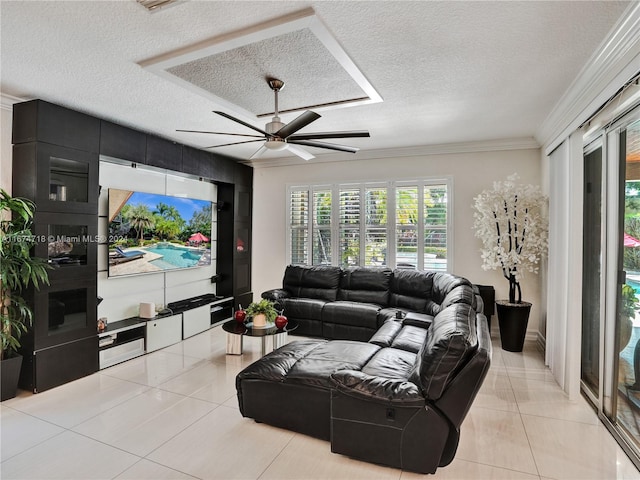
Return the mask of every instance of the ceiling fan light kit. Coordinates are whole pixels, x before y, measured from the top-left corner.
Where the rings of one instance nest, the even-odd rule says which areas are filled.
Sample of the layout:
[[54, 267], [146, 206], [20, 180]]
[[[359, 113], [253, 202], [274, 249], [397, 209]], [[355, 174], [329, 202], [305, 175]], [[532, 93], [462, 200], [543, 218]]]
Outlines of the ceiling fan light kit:
[[267, 140], [264, 145], [267, 149], [275, 151], [279, 151], [287, 149], [287, 144], [284, 140], [276, 138], [272, 138], [272, 139]]
[[217, 111], [212, 112], [262, 134], [263, 136], [233, 133], [200, 131], [201, 130], [176, 130], [183, 132], [230, 135], [257, 138], [256, 140], [251, 140], [214, 145], [206, 148], [213, 148], [255, 142], [265, 142], [250, 158], [257, 158], [267, 151], [282, 151], [287, 150], [305, 160], [316, 158], [306, 150], [297, 146], [300, 145], [337, 151], [353, 153], [357, 152], [359, 148], [315, 141], [319, 139], [336, 138], [350, 138], [369, 137], [369, 131], [355, 131], [329, 132], [300, 134], [296, 135], [298, 131], [318, 119], [321, 115], [308, 110], [287, 124], [283, 123], [279, 117], [278, 102], [278, 93], [284, 87], [285, 83], [279, 79], [267, 77], [266, 81], [274, 93], [274, 101], [275, 105], [274, 114], [271, 121], [266, 124], [263, 130], [223, 112]]

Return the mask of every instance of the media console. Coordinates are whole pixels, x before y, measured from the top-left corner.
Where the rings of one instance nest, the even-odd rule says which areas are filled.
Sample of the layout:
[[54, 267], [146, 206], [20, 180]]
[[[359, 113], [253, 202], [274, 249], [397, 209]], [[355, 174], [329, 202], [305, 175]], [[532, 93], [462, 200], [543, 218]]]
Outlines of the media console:
[[103, 332], [98, 333], [99, 349], [99, 368], [103, 369], [165, 347], [202, 332], [232, 318], [233, 312], [233, 297], [224, 297], [210, 294], [190, 298], [168, 304], [168, 310], [151, 319], [133, 317], [109, 323]]

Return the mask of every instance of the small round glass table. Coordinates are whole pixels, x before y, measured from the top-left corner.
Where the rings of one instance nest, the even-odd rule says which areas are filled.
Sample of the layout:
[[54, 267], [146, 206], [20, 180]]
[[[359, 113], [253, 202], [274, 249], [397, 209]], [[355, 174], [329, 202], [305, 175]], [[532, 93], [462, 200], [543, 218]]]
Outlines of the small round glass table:
[[261, 351], [263, 357], [265, 354], [282, 346], [287, 343], [287, 333], [298, 328], [298, 323], [290, 320], [283, 329], [278, 329], [275, 325], [270, 324], [265, 328], [253, 328], [252, 322], [244, 323], [240, 323], [235, 320], [229, 320], [222, 325], [223, 330], [227, 333], [226, 349], [226, 353], [230, 355], [241, 355], [243, 352], [243, 341], [244, 337], [258, 337], [262, 338]]

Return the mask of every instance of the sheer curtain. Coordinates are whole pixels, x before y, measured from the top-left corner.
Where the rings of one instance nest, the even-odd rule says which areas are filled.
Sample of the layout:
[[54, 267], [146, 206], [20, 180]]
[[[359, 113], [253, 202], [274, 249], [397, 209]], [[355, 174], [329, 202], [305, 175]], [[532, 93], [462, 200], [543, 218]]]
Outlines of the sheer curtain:
[[582, 151], [582, 134], [576, 131], [550, 154], [549, 169], [549, 240], [546, 339], [546, 354], [545, 361], [558, 383], [571, 398], [578, 396], [580, 388], [581, 305], [582, 213], [582, 180], [583, 174]]

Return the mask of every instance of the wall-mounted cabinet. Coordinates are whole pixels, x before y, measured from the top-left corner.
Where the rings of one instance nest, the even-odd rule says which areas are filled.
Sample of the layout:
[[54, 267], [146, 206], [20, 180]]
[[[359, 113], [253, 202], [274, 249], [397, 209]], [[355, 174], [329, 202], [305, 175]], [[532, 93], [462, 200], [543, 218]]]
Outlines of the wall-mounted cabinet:
[[38, 211], [97, 214], [98, 182], [98, 154], [41, 142], [31, 142], [24, 144], [18, 144], [13, 146], [13, 189], [22, 192], [21, 195], [33, 199], [38, 207]]
[[13, 156], [13, 195], [33, 200], [36, 206], [33, 228], [37, 243], [34, 249], [34, 255], [46, 259], [52, 269], [49, 274], [49, 285], [44, 285], [38, 290], [31, 289], [27, 295], [34, 314], [33, 326], [23, 339], [21, 351], [24, 357], [20, 385], [37, 393], [97, 371], [98, 367], [98, 343], [96, 335], [97, 309], [97, 234], [99, 146], [100, 120], [37, 100], [14, 105]]
[[100, 146], [100, 154], [106, 156], [130, 161], [134, 163], [145, 163], [146, 159], [147, 139], [144, 133], [106, 121], [101, 121]]
[[13, 144], [20, 144], [38, 141], [88, 152], [98, 152], [100, 143], [100, 119], [64, 107], [40, 100], [33, 100], [13, 105], [12, 140]]
[[179, 172], [183, 172], [182, 157], [182, 145], [159, 137], [148, 135], [147, 139], [146, 158], [145, 163], [148, 165]]
[[[225, 297], [225, 306], [219, 305], [207, 315], [188, 315], [184, 327], [187, 334], [195, 333], [219, 320], [231, 316], [233, 304], [251, 302], [251, 258], [252, 168], [239, 164], [232, 158], [186, 146], [40, 100], [34, 100], [13, 105], [13, 194], [31, 199], [37, 204], [34, 232], [41, 240], [34, 249], [36, 255], [47, 260], [52, 267], [50, 275], [51, 285], [31, 292], [29, 298], [37, 319], [33, 327], [24, 337], [22, 352], [24, 356], [22, 387], [40, 391], [96, 371], [99, 367], [97, 321], [98, 207], [100, 155], [204, 178], [218, 185], [217, 250], [217, 294]], [[175, 315], [179, 320], [156, 319], [146, 325], [147, 352], [181, 340], [183, 333], [182, 315]], [[119, 361], [119, 351], [108, 352], [102, 348], [103, 362]], [[124, 356], [139, 350], [139, 345], [128, 345]]]

